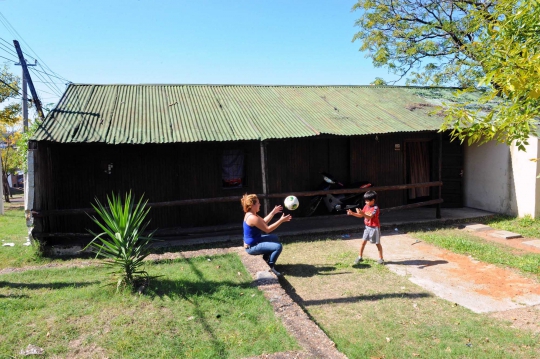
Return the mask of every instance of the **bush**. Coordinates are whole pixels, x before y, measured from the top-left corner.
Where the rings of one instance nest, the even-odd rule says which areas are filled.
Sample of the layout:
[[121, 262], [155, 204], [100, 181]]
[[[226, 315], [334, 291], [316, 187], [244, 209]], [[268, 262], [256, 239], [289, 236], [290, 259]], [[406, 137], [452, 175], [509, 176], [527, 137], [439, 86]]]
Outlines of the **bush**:
[[96, 205], [92, 204], [99, 218], [89, 215], [92, 220], [104, 231], [100, 233], [89, 232], [95, 237], [85, 248], [89, 248], [96, 253], [96, 257], [105, 258], [105, 263], [113, 268], [112, 273], [116, 281], [117, 289], [121, 286], [128, 286], [134, 289], [140, 286], [146, 287], [148, 283], [148, 274], [144, 269], [144, 260], [150, 253], [153, 232], [146, 236], [142, 235], [149, 223], [144, 221], [151, 208], [146, 208], [147, 201], [143, 202], [142, 196], [136, 205], [132, 199], [131, 193], [126, 194], [124, 201], [113, 193], [110, 199], [107, 195], [108, 207], [104, 207], [96, 197]]

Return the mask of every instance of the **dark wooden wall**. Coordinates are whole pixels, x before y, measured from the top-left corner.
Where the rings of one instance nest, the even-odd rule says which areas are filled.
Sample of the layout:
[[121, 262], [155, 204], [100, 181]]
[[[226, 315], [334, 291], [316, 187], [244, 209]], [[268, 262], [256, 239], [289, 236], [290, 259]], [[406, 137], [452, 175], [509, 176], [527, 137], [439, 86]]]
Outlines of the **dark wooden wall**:
[[[261, 169], [260, 141], [205, 143], [158, 145], [153, 144], [143, 145], [63, 144], [41, 142], [36, 144], [36, 211], [64, 209], [89, 208], [95, 197], [104, 202], [106, 194], [130, 191], [137, 197], [144, 195], [151, 203], [190, 199], [237, 196], [247, 193], [263, 193]], [[432, 181], [437, 180], [438, 135], [432, 131], [400, 134], [347, 137], [325, 137], [300, 139], [274, 140], [266, 142], [269, 193], [280, 193], [316, 190], [322, 181], [321, 171], [329, 172], [343, 182], [371, 181], [375, 186], [386, 186], [406, 183], [405, 141], [430, 141], [432, 152], [431, 157]], [[152, 228], [195, 227], [235, 223], [242, 219], [240, 203], [231, 202], [157, 208], [153, 208], [150, 213]], [[450, 143], [446, 134], [443, 149], [443, 176], [449, 180], [448, 188], [443, 187], [443, 196], [452, 197], [451, 206], [461, 205], [461, 178], [457, 177], [462, 161], [462, 150], [459, 143]], [[245, 153], [246, 185], [242, 188], [223, 189], [221, 179], [221, 162], [223, 151], [229, 149], [243, 149]], [[83, 233], [93, 225], [85, 215], [67, 215], [38, 218], [36, 229], [45, 233]], [[384, 208], [408, 204], [406, 191], [379, 192], [379, 205]], [[301, 208], [305, 207], [310, 197], [300, 197]], [[271, 205], [281, 204], [282, 199], [271, 199]], [[106, 173], [108, 163], [114, 164], [110, 175]], [[436, 198], [437, 191], [432, 191], [432, 197]]]
[[[39, 143], [36, 153], [36, 180], [39, 194], [36, 198], [37, 205], [35, 210], [45, 210], [89, 208], [96, 197], [103, 203], [107, 194], [130, 191], [137, 197], [143, 195], [150, 202], [162, 202], [186, 199], [238, 196], [244, 193], [262, 193], [259, 142], [236, 143], [159, 145], [120, 145]], [[155, 208], [150, 213], [151, 227], [156, 228], [205, 226], [229, 223], [241, 218], [242, 209], [239, 202]], [[246, 188], [224, 189], [222, 185], [221, 158], [224, 149], [244, 149], [246, 158]], [[80, 233], [92, 227], [90, 220], [84, 215], [71, 215], [67, 216], [53, 216], [43, 219], [42, 226], [44, 232], [69, 232]], [[108, 163], [114, 164], [110, 175], [105, 172]]]
[[443, 153], [442, 180], [444, 184], [442, 188], [442, 196], [445, 201], [444, 207], [453, 208], [459, 208], [463, 207], [463, 184], [462, 180], [463, 170], [463, 155], [464, 149], [459, 141], [452, 141], [451, 143], [449, 136], [443, 136]]

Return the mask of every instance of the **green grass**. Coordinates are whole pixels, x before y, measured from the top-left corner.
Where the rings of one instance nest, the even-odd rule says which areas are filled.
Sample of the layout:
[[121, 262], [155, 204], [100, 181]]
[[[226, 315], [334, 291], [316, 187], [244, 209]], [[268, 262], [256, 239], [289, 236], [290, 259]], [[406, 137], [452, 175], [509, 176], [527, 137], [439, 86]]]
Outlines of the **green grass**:
[[527, 216], [520, 218], [513, 217], [500, 215], [498, 215], [485, 221], [486, 224], [495, 229], [505, 230], [518, 233], [525, 237], [530, 238], [540, 238], [540, 220], [531, 218], [531, 216]]
[[108, 280], [106, 268], [93, 266], [73, 269], [45, 269], [0, 275], [0, 356], [16, 357], [20, 350], [31, 344], [44, 348], [47, 357], [168, 358], [241, 358], [276, 352], [300, 349], [294, 339], [289, 336], [279, 320], [275, 316], [272, 308], [261, 292], [251, 285], [251, 278], [235, 253], [208, 258], [204, 257], [146, 264], [150, 276], [163, 276], [153, 280], [146, 293], [141, 296], [125, 292], [115, 293], [115, 286], [103, 286]]
[[[27, 239], [27, 228], [23, 209], [17, 208], [10, 208], [6, 206], [4, 215], [0, 215], [0, 269], [11, 267], [20, 267], [26, 265], [42, 263], [48, 260], [41, 258], [38, 249], [34, 246], [23, 246]], [[2, 246], [6, 243], [14, 243], [14, 247]]]
[[286, 243], [277, 267], [286, 273], [284, 283], [290, 294], [337, 345], [338, 349], [350, 358], [466, 358], [490, 359], [507, 358], [540, 358], [539, 335], [511, 328], [509, 323], [497, 320], [486, 315], [473, 313], [469, 310], [434, 296], [417, 285], [370, 260], [354, 267], [350, 265], [356, 256], [358, 248], [352, 246], [349, 241], [337, 240], [322, 240], [307, 242]]
[[505, 246], [501, 244], [489, 242], [483, 239], [459, 230], [453, 229], [439, 229], [439, 230], [420, 232], [408, 232], [411, 236], [418, 238], [424, 241], [449, 250], [455, 253], [470, 255], [478, 260], [496, 265], [514, 268], [526, 273], [532, 273], [536, 275], [540, 275], [540, 254], [532, 253], [521, 255], [515, 254], [513, 248]]

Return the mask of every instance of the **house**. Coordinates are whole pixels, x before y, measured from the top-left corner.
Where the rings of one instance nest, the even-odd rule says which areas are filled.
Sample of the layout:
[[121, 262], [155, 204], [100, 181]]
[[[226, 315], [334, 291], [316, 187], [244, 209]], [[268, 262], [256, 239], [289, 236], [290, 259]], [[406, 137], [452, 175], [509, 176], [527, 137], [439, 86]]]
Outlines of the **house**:
[[535, 133], [529, 137], [525, 152], [520, 150], [514, 145], [499, 144], [493, 141], [480, 145], [464, 146], [464, 205], [470, 207], [513, 216], [539, 218], [540, 214], [540, 168], [537, 161], [540, 157], [539, 135]]
[[97, 197], [103, 203], [107, 194], [131, 192], [137, 197], [143, 195], [151, 204], [151, 227], [162, 230], [194, 228], [237, 223], [241, 217], [240, 196], [247, 192], [261, 194], [267, 207], [280, 203], [287, 193], [296, 193], [303, 208], [321, 181], [320, 171], [329, 172], [344, 182], [369, 181], [379, 190], [380, 207], [390, 208], [428, 205], [454, 207], [463, 207], [463, 184], [464, 148], [458, 141], [451, 142], [447, 133], [437, 132], [443, 120], [434, 104], [442, 98], [452, 98], [453, 88], [435, 88], [379, 86], [277, 86], [255, 85], [102, 85], [70, 84], [56, 108], [50, 112], [30, 142], [29, 169], [30, 207], [34, 216], [33, 236], [50, 244], [60, 244], [82, 235], [93, 225], [86, 214]]

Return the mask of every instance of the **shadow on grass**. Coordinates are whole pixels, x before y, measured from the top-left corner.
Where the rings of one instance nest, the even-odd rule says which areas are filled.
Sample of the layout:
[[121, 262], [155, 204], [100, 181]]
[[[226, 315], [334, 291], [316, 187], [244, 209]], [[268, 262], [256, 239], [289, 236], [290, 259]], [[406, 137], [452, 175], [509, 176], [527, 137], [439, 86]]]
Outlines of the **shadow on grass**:
[[345, 272], [327, 273], [337, 269], [333, 266], [317, 266], [306, 264], [287, 264], [279, 265], [279, 263], [276, 267], [278, 270], [286, 275], [294, 277], [311, 277], [317, 275], [323, 275], [321, 276], [330, 275], [336, 275], [345, 274], [351, 272]]
[[[211, 347], [216, 357], [225, 357], [227, 344], [218, 337], [215, 332], [214, 327], [209, 321], [210, 317], [205, 303], [202, 309], [200, 301], [206, 302], [209, 299], [218, 302], [226, 302], [235, 303], [234, 297], [235, 293], [239, 296], [243, 295], [242, 291], [252, 287], [251, 281], [239, 283], [235, 281], [216, 281], [207, 279], [204, 274], [195, 264], [192, 260], [187, 260], [186, 262], [197, 276], [197, 280], [173, 280], [162, 278], [155, 278], [150, 284], [151, 292], [146, 294], [148, 297], [158, 297], [165, 301], [166, 297], [173, 298], [181, 298], [188, 302], [193, 306], [194, 316], [201, 325], [208, 336], [207, 343]], [[216, 314], [215, 318], [220, 318], [220, 314]]]
[[316, 300], [309, 300], [305, 301], [301, 300], [301, 304], [306, 307], [316, 305], [330, 304], [353, 303], [364, 301], [377, 301], [390, 298], [411, 299], [420, 298], [431, 297], [431, 295], [427, 293], [419, 293], [390, 293], [371, 295], [363, 295], [351, 297], [339, 298], [331, 298]]
[[404, 260], [402, 261], [387, 261], [386, 264], [407, 265], [413, 266], [417, 266], [421, 269], [432, 266], [441, 264], [445, 264], [449, 263], [448, 261], [444, 260]]
[[18, 289], [54, 289], [71, 288], [75, 288], [89, 286], [102, 283], [98, 281], [86, 282], [67, 282], [45, 283], [17, 283], [2, 281], [0, 281], [0, 287], [4, 287]]
[[240, 283], [229, 281], [193, 281], [179, 280], [157, 279], [153, 279], [150, 284], [152, 291], [147, 293], [147, 296], [155, 298], [156, 297], [163, 299], [166, 297], [180, 297], [191, 302], [190, 297], [200, 295], [208, 296], [211, 297], [214, 293], [222, 291], [225, 288], [234, 288], [245, 289], [251, 287], [251, 282]]
[[[305, 309], [310, 306], [329, 304], [354, 303], [363, 301], [368, 302], [378, 301], [380, 300], [392, 298], [409, 299], [433, 297], [432, 295], [426, 292], [402, 293], [386, 293], [370, 295], [364, 295], [349, 297], [329, 298], [314, 300], [304, 300], [296, 291], [290, 282], [285, 277], [281, 277], [280, 280], [284, 289], [291, 299]], [[306, 311], [306, 313], [313, 321], [314, 319], [310, 313]]]
[[367, 269], [372, 267], [372, 265], [365, 263], [360, 263], [356, 264], [353, 264], [352, 267], [358, 269]]
[[27, 295], [1, 295], [0, 293], [0, 299], [16, 299], [29, 298], [29, 296]]

